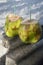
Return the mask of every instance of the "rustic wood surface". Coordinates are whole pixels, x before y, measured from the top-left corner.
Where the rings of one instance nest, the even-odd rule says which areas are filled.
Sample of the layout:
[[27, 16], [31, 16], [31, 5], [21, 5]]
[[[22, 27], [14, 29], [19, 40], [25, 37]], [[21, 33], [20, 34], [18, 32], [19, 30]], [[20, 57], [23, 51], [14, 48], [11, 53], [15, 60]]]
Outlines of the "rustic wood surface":
[[[9, 65], [13, 62], [13, 63], [16, 63], [12, 65], [29, 65], [27, 64], [32, 65], [37, 64], [35, 63], [41, 61], [39, 60], [43, 58], [43, 39], [41, 40], [37, 43], [38, 44], [31, 46], [30, 44], [30, 48], [27, 44], [27, 46], [23, 46], [14, 50], [12, 50], [7, 54], [6, 59], [6, 65]], [[10, 64], [8, 64], [8, 63], [9, 63]], [[11, 61], [12, 61], [12, 62], [11, 62]]]
[[24, 45], [21, 41], [18, 36], [14, 37], [15, 38], [10, 38], [5, 35], [5, 33], [3, 33], [3, 41], [2, 39], [3, 43], [3, 46], [10, 49], [13, 49], [18, 47]]

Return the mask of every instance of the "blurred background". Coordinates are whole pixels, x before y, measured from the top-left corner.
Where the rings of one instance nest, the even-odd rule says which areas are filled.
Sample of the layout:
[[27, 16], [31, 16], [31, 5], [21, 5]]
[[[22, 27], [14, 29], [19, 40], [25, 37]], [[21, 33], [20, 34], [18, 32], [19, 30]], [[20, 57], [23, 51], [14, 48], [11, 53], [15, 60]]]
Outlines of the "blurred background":
[[31, 18], [38, 19], [41, 25], [43, 25], [43, 0], [0, 0], [0, 31], [2, 31], [5, 21], [6, 16], [10, 13], [12, 13], [22, 16], [23, 18], [27, 18], [28, 17], [29, 18], [30, 5], [31, 3], [31, 11], [32, 15], [31, 13]]

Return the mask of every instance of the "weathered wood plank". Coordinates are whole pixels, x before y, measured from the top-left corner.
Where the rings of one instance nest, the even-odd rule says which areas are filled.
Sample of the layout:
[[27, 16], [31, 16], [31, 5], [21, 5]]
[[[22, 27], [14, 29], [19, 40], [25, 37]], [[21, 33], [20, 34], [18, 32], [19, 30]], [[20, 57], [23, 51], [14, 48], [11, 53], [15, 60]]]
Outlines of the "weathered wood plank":
[[[30, 62], [32, 62], [32, 64], [36, 63], [39, 59], [42, 58], [43, 55], [43, 52], [40, 49], [43, 48], [43, 39], [35, 45], [31, 45], [29, 46], [28, 44], [27, 46], [23, 46], [16, 49], [14, 50], [12, 50], [7, 54], [7, 56], [6, 56], [6, 65], [11, 65], [12, 64], [12, 65], [18, 65], [19, 62], [19, 65], [28, 65], [30, 63], [30, 65], [31, 65], [31, 63]], [[30, 61], [27, 63], [28, 60]], [[35, 53], [35, 56], [34, 56], [34, 53]], [[34, 59], [34, 62], [33, 59]], [[36, 57], [34, 58], [34, 57]], [[37, 58], [35, 59], [35, 58]], [[42, 49], [43, 50], [43, 49]], [[38, 50], [38, 51], [37, 51]], [[38, 54], [38, 55], [37, 55]], [[32, 55], [32, 56], [31, 55]], [[31, 60], [32, 59], [32, 60]], [[27, 63], [27, 64], [26, 63]]]
[[20, 46], [24, 45], [21, 41], [18, 36], [14, 37], [15, 38], [10, 38], [5, 35], [5, 33], [3, 33], [3, 41], [2, 39], [3, 43], [2, 45], [7, 48], [12, 49], [16, 48]]

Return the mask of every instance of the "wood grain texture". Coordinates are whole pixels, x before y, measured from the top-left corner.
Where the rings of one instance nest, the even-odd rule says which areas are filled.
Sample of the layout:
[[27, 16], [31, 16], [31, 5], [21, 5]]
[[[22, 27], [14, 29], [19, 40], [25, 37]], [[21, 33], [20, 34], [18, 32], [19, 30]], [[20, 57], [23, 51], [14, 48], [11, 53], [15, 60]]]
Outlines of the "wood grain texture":
[[[9, 62], [9, 64], [8, 65], [10, 65], [10, 63], [13, 63], [11, 62], [15, 63], [14, 62], [16, 63], [14, 64], [12, 65], [16, 65], [15, 64], [17, 65], [29, 65], [27, 64], [32, 65], [37, 64], [35, 63], [41, 61], [39, 60], [43, 58], [43, 39], [35, 45], [30, 45], [24, 46], [14, 49], [16, 50], [12, 50], [7, 54], [6, 59], [7, 60], [8, 59], [10, 60], [5, 62], [7, 63], [6, 64]], [[12, 59], [12, 62], [11, 61]]]
[[2, 39], [3, 43], [3, 46], [10, 49], [13, 49], [18, 47], [24, 45], [21, 41], [18, 36], [14, 37], [15, 38], [10, 38], [5, 35], [5, 33], [3, 33], [3, 41]]

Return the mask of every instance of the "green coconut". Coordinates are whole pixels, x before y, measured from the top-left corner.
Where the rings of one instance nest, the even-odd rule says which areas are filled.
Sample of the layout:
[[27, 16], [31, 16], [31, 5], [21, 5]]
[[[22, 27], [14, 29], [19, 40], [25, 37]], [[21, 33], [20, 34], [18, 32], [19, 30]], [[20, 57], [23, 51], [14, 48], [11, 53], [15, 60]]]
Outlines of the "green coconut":
[[5, 29], [5, 34], [9, 37], [13, 37], [17, 35], [18, 35], [18, 31], [21, 21], [22, 23], [22, 18], [16, 15], [10, 14], [6, 17], [5, 26], [4, 25]]
[[32, 21], [28, 20], [24, 20], [21, 24], [19, 30], [19, 36], [22, 41], [22, 42], [27, 43], [35, 43], [40, 39], [41, 35], [41, 28], [39, 24], [36, 20], [30, 20]]

